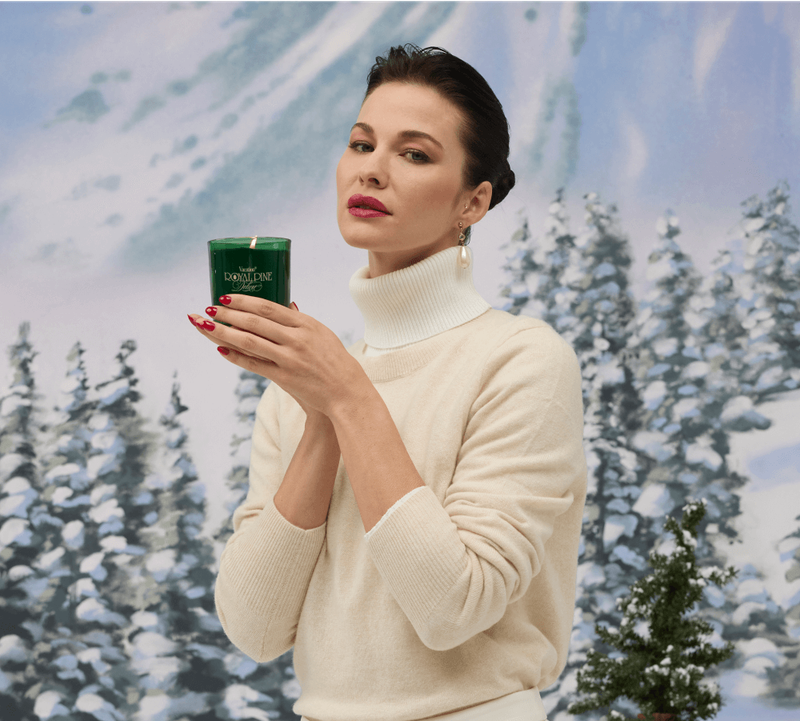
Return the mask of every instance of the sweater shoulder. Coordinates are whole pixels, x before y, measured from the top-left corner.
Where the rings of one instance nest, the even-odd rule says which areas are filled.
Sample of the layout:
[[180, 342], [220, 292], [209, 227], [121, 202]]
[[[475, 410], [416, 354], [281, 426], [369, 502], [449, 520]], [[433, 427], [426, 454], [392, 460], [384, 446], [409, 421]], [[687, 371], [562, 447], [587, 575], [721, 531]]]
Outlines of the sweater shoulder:
[[559, 356], [565, 359], [578, 359], [572, 347], [552, 326], [542, 319], [524, 315], [515, 315], [496, 309], [491, 309], [480, 318], [485, 318], [483, 331], [487, 334], [486, 340], [491, 340], [490, 347], [502, 352], [517, 352], [528, 349], [551, 356]]

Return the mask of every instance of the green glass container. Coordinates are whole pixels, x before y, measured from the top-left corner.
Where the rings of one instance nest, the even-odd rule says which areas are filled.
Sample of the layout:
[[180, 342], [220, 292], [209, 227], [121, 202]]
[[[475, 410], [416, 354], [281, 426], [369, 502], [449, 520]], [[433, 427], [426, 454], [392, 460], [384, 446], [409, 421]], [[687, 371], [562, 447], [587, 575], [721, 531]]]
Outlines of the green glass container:
[[249, 237], [223, 238], [208, 241], [210, 281], [212, 304], [217, 305], [221, 295], [242, 294], [263, 298], [288, 307], [291, 303], [290, 280], [290, 240], [286, 238], [266, 237]]

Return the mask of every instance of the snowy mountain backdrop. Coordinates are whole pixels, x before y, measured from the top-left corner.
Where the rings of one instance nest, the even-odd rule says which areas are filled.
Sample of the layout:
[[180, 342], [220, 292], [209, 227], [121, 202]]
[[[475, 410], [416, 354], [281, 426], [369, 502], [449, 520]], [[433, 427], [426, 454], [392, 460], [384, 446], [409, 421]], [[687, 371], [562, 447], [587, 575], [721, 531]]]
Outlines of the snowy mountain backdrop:
[[800, 718], [800, 269], [800, 82], [800, 5], [793, 3], [226, 3], [19, 3], [0, 3], [0, 279], [4, 292], [0, 403], [0, 713], [4, 719], [68, 721], [295, 719], [291, 706], [300, 693], [288, 655], [260, 667], [229, 645], [212, 608], [215, 565], [236, 503], [245, 489], [251, 417], [266, 380], [239, 373], [199, 339], [184, 317], [209, 305], [206, 240], [236, 234], [292, 237], [292, 295], [298, 306], [351, 343], [364, 329], [346, 283], [367, 256], [343, 243], [336, 227], [334, 174], [375, 56], [402, 42], [443, 46], [475, 65], [494, 88], [510, 119], [516, 189], [473, 230], [476, 287], [494, 307], [546, 318], [577, 350], [583, 369], [590, 482], [569, 668], [544, 697], [551, 721], [563, 721], [596, 623], [619, 621], [613, 601], [646, 571], [647, 554], [660, 540], [664, 519], [694, 497], [710, 504], [697, 552], [707, 565], [735, 564], [737, 582], [705, 599], [699, 611], [738, 651], [715, 678], [722, 688], [721, 720]]

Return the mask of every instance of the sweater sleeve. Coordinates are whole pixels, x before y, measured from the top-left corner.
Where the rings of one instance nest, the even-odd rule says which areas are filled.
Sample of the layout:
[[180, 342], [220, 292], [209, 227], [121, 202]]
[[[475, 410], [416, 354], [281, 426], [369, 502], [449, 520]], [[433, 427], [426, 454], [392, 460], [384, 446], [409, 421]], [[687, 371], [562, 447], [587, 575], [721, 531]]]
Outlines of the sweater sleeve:
[[265, 662], [278, 657], [293, 646], [300, 613], [315, 565], [324, 542], [326, 523], [314, 529], [303, 530], [287, 521], [275, 507], [273, 500], [286, 472], [280, 446], [279, 401], [276, 384], [272, 383], [266, 389], [257, 408], [252, 440], [248, 493], [244, 501], [236, 510], [233, 517], [234, 532], [229, 539], [221, 556], [215, 591], [216, 608], [225, 633], [235, 646], [256, 661]]
[[419, 487], [413, 489], [399, 499], [386, 511], [378, 522], [365, 534], [364, 538], [368, 540], [380, 526], [384, 523], [386, 519], [411, 497], [415, 493], [423, 490], [423, 487]]
[[[534, 578], [546, 567], [548, 579], [574, 596], [577, 553], [587, 478], [583, 442], [583, 407], [579, 366], [574, 351], [550, 327], [521, 329], [504, 342], [490, 356], [484, 368], [480, 389], [469, 412], [455, 471], [442, 504], [428, 485], [398, 507], [367, 542], [370, 554], [392, 594], [426, 646], [434, 650], [451, 650], [495, 624], [504, 616], [507, 606], [523, 597]], [[554, 546], [547, 544], [555, 532]]]

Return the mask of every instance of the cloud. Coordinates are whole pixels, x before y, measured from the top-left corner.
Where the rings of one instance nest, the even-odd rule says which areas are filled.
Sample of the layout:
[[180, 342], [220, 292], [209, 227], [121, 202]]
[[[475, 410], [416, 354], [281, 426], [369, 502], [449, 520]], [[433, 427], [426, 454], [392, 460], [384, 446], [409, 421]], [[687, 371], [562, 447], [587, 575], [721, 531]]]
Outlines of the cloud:
[[698, 25], [698, 32], [695, 39], [694, 60], [694, 70], [695, 90], [698, 98], [702, 98], [709, 73], [725, 44], [729, 35], [731, 26], [738, 10], [738, 3], [713, 3], [704, 6], [706, 17], [701, 19]]

